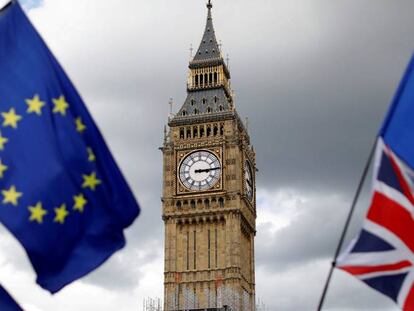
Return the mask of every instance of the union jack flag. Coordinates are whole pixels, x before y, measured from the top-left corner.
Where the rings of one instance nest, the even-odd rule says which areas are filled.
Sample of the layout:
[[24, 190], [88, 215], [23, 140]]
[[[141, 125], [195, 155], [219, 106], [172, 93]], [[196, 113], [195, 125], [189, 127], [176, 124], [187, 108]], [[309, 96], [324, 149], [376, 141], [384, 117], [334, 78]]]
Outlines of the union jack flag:
[[359, 235], [339, 258], [336, 266], [354, 276], [376, 290], [392, 299], [403, 311], [414, 310], [414, 165], [414, 58], [413, 58], [399, 89], [382, 128], [377, 143], [375, 161], [372, 202]]

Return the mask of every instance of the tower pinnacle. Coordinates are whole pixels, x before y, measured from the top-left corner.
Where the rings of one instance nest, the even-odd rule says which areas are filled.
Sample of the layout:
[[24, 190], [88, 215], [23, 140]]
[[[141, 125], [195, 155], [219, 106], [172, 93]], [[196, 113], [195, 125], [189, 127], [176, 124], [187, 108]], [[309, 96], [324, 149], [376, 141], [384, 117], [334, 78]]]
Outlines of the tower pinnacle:
[[174, 124], [178, 122], [185, 122], [189, 121], [193, 122], [193, 119], [199, 119], [208, 118], [214, 115], [218, 117], [232, 112], [234, 107], [233, 104], [233, 94], [231, 88], [230, 81], [231, 77], [221, 51], [221, 43], [219, 44], [214, 30], [212, 14], [212, 0], [207, 0], [207, 18], [203, 35], [199, 46], [196, 53], [192, 55], [189, 65], [189, 74], [187, 84], [187, 99], [177, 114], [170, 120], [169, 124]]

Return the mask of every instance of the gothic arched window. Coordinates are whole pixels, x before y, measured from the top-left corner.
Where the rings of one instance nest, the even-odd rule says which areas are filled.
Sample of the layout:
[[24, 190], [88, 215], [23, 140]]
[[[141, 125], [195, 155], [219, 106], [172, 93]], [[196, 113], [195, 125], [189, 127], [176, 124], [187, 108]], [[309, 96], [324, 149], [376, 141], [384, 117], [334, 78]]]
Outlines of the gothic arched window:
[[207, 127], [207, 131], [206, 132], [208, 138], [211, 134], [211, 127], [209, 124]]
[[217, 136], [218, 133], [218, 129], [217, 125], [215, 125], [213, 131], [214, 136]]

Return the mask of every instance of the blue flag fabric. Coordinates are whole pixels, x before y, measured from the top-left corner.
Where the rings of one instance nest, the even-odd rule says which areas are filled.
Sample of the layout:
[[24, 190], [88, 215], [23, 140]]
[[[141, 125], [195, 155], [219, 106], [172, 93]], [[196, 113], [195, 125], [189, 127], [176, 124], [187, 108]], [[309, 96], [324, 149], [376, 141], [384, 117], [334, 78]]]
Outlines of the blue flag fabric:
[[393, 151], [413, 169], [414, 169], [414, 54], [413, 56], [398, 90], [381, 130], [380, 133], [384, 141]]
[[0, 285], [0, 310], [3, 311], [23, 311], [22, 309], [14, 300], [4, 288]]
[[24, 247], [37, 274], [37, 284], [54, 293], [73, 281], [85, 275], [100, 265], [114, 253], [125, 245], [123, 230], [130, 226], [139, 213], [139, 206], [78, 93], [26, 16], [16, 0], [0, 13], [0, 220]]

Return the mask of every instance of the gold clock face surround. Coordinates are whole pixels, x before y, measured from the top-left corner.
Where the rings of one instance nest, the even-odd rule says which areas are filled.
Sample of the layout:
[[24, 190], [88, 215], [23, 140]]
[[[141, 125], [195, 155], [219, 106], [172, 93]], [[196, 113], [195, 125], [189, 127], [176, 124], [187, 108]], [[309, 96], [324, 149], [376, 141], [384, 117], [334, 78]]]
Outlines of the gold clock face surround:
[[178, 178], [183, 186], [188, 190], [193, 191], [204, 191], [212, 189], [220, 180], [222, 168], [219, 158], [216, 154], [208, 150], [197, 150], [186, 155], [179, 165]]

